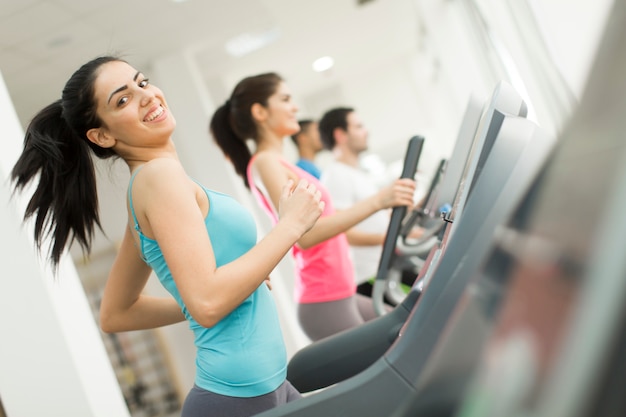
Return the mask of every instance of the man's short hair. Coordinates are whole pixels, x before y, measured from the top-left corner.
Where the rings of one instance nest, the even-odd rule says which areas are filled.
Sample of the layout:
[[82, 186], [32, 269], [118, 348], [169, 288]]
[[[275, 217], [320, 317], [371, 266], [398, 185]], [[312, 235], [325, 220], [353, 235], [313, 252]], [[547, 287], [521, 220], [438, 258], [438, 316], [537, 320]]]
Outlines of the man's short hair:
[[336, 143], [334, 136], [334, 132], [336, 128], [340, 128], [347, 132], [348, 126], [348, 122], [347, 120], [348, 114], [354, 112], [354, 109], [349, 107], [338, 107], [327, 111], [320, 120], [318, 125], [320, 134], [321, 141], [326, 149], [331, 150], [333, 149]]

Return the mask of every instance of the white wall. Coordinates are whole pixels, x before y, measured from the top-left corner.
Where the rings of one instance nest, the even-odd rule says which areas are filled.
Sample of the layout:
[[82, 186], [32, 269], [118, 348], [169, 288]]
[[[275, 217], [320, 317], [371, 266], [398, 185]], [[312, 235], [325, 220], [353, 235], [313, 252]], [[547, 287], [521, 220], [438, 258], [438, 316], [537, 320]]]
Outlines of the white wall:
[[[501, 78], [512, 84], [527, 101], [530, 107], [529, 116], [548, 131], [558, 131], [571, 113], [582, 90], [613, 0], [603, 0], [596, 2], [581, 0], [572, 1], [530, 2], [507, 0], [438, 1], [414, 0], [427, 37], [427, 47], [433, 57], [440, 63], [448, 86], [448, 96], [457, 103], [469, 90], [485, 96]], [[485, 41], [476, 29], [476, 21], [471, 12], [473, 4], [480, 12], [484, 26], [500, 48], [500, 59], [490, 51], [484, 49]]]
[[[601, 39], [606, 21], [615, 0], [597, 0], [591, 1], [579, 0], [575, 1], [567, 0], [554, 0], [548, 1], [528, 0], [534, 11], [541, 31], [546, 39], [548, 48], [553, 56], [556, 64], [575, 93], [579, 98], [585, 85], [591, 65], [594, 59], [598, 43]], [[563, 15], [566, 9], [567, 18]]]

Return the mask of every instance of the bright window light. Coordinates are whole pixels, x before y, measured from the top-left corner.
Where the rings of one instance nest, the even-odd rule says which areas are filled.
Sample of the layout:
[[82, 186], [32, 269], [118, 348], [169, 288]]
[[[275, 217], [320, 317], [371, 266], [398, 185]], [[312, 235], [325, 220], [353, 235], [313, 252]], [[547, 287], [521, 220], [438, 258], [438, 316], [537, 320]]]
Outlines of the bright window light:
[[333, 67], [334, 63], [334, 61], [332, 57], [328, 56], [324, 56], [324, 57], [319, 58], [314, 61], [312, 66], [314, 71], [318, 72], [322, 72], [327, 70]]

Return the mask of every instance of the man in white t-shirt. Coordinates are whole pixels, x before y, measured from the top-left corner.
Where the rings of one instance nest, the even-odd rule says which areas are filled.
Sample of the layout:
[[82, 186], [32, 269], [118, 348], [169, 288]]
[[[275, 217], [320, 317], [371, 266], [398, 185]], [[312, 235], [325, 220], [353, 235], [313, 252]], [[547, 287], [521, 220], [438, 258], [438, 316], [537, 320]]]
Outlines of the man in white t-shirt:
[[[368, 148], [368, 132], [360, 118], [353, 108], [341, 107], [327, 111], [319, 121], [320, 136], [325, 148], [332, 151], [335, 158], [325, 166], [320, 181], [326, 186], [332, 198], [334, 206], [338, 210], [349, 208], [357, 202], [366, 198], [378, 192], [376, 181], [359, 165], [359, 155]], [[346, 232], [347, 237], [350, 244], [355, 270], [355, 279], [360, 293], [370, 295], [372, 290], [370, 280], [376, 276], [385, 237], [390, 219], [388, 211], [378, 211]]]

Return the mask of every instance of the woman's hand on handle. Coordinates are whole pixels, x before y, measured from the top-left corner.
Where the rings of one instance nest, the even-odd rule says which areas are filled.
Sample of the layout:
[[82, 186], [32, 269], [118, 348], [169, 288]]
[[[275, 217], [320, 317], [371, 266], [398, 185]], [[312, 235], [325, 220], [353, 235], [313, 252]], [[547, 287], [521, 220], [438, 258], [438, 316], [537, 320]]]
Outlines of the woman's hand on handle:
[[303, 179], [302, 178], [294, 188], [294, 181], [290, 179], [283, 188], [279, 204], [279, 218], [281, 222], [288, 222], [299, 231], [301, 235], [311, 229], [323, 211], [325, 203], [321, 199], [321, 193], [314, 185]]
[[412, 179], [402, 178], [395, 181], [391, 185], [380, 190], [378, 194], [380, 207], [381, 209], [402, 206], [412, 207], [415, 204], [413, 199], [416, 187], [416, 182]]

